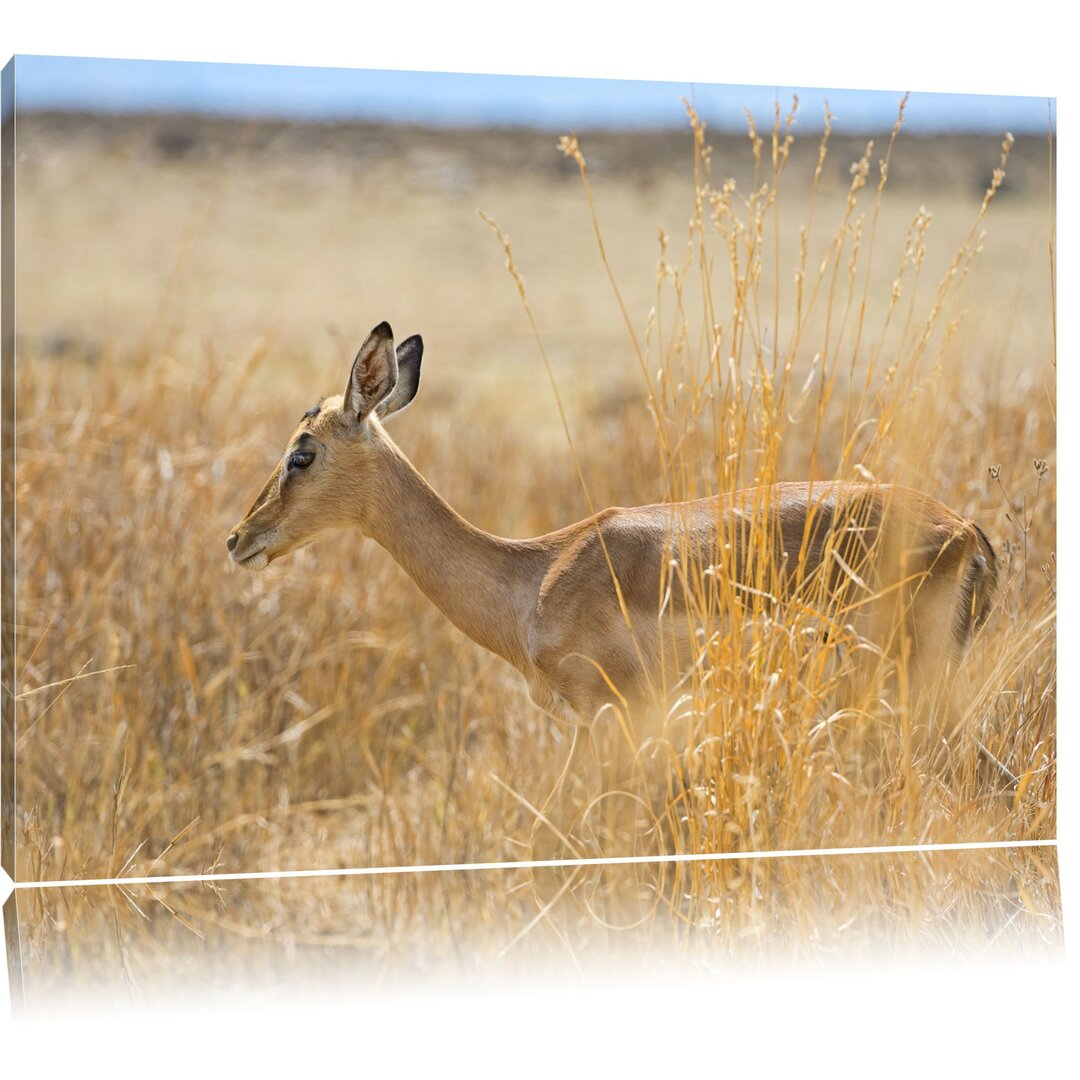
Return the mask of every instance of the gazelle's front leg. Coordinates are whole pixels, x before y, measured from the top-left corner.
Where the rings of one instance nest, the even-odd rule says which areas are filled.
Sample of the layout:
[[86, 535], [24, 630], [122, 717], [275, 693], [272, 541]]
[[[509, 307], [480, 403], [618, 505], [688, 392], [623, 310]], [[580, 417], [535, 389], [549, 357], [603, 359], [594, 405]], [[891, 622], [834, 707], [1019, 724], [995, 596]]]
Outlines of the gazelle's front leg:
[[533, 859], [569, 859], [619, 853], [603, 850], [607, 845], [601, 844], [599, 850], [597, 830], [603, 820], [609, 827], [599, 832], [611, 832], [611, 814], [616, 811], [639, 786], [637, 748], [630, 725], [611, 706], [600, 709], [589, 725], [579, 722], [569, 723], [569, 748], [559, 776], [541, 808], [532, 830]]
[[556, 783], [542, 806], [532, 831], [533, 859], [571, 859], [583, 857], [584, 853], [577, 835], [582, 813], [601, 791], [601, 771], [590, 741], [588, 729], [575, 723], [570, 732], [570, 744], [566, 759]]
[[571, 838], [578, 818], [588, 799], [594, 796], [598, 780], [595, 759], [589, 752], [589, 733], [574, 710], [542, 677], [534, 676], [528, 679], [531, 700], [558, 726], [568, 730], [570, 739], [567, 756], [554, 787], [545, 800], [533, 825], [531, 838], [533, 859], [542, 860], [580, 857], [580, 851]]
[[[572, 723], [569, 730], [570, 742], [566, 758], [555, 785], [539, 809], [531, 830], [529, 856], [531, 861], [577, 860], [585, 856], [584, 848], [577, 837], [582, 811], [598, 782], [594, 769], [595, 761], [589, 749], [589, 732], [577, 723]], [[555, 909], [564, 907], [581, 876], [580, 867], [534, 867], [530, 873], [532, 891], [539, 907], [557, 917]]]
[[533, 889], [538, 905], [554, 914], [572, 900], [571, 918], [580, 918], [580, 908], [612, 927], [630, 927], [639, 923], [663, 890], [664, 867], [607, 865], [591, 862], [601, 858], [660, 854], [664, 849], [661, 825], [654, 813], [647, 780], [643, 776], [629, 724], [605, 708], [589, 726], [578, 724], [571, 729], [571, 742], [564, 767], [532, 830], [531, 856], [535, 860], [591, 860], [584, 866], [535, 867], [532, 874]]

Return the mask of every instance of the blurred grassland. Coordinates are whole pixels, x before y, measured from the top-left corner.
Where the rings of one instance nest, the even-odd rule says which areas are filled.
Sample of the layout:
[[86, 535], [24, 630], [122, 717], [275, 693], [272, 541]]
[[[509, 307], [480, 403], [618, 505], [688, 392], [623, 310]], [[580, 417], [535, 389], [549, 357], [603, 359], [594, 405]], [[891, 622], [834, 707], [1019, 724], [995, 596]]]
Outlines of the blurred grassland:
[[[421, 394], [390, 433], [435, 488], [472, 523], [507, 536], [536, 535], [584, 517], [587, 510], [549, 384], [500, 248], [474, 211], [479, 206], [510, 235], [595, 506], [652, 502], [672, 493], [626, 329], [601, 262], [577, 167], [556, 150], [556, 133], [459, 132], [157, 119], [44, 116], [20, 119], [18, 187], [17, 780], [19, 879], [527, 859], [530, 827], [566, 756], [566, 736], [530, 705], [519, 675], [454, 631], [383, 551], [354, 533], [330, 536], [252, 578], [227, 563], [224, 538], [260, 490], [298, 416], [321, 396], [340, 391], [362, 335], [382, 318], [427, 342]], [[1021, 137], [1012, 148], [1005, 180], [951, 288], [916, 377], [905, 384], [903, 365], [979, 209], [999, 156], [1000, 137], [899, 138], [877, 211], [878, 162], [889, 140], [880, 135], [839, 255], [830, 256], [866, 140], [836, 131], [812, 196], [819, 137], [797, 135], [777, 199], [762, 216], [753, 293], [734, 303], [726, 240], [718, 237], [709, 277], [721, 323], [732, 309], [762, 332], [737, 362], [747, 370], [792, 338], [801, 227], [811, 220], [805, 265], [810, 276], [833, 257], [837, 293], [810, 310], [790, 362], [796, 391], [809, 376], [828, 325], [840, 374], [830, 409], [861, 395], [868, 364], [897, 412], [877, 477], [921, 488], [982, 524], [1004, 561], [1006, 589], [968, 661], [974, 735], [947, 773], [922, 774], [916, 808], [886, 775], [861, 776], [827, 737], [806, 776], [785, 774], [783, 738], [766, 747], [737, 798], [714, 776], [701, 780], [712, 820], [682, 821], [687, 850], [728, 843], [760, 848], [1054, 836], [1054, 697], [1055, 407], [1050, 253], [1053, 223], [1047, 140]], [[704, 298], [693, 290], [694, 152], [687, 132], [581, 135], [608, 260], [649, 362], [680, 392], [670, 357], [703, 355]], [[733, 178], [736, 209], [770, 178], [768, 132], [757, 176], [750, 139], [708, 133], [714, 179]], [[775, 452], [780, 479], [807, 479], [813, 426], [791, 419]], [[671, 903], [680, 910], [741, 890], [706, 865], [687, 872]], [[833, 476], [842, 456], [826, 438], [817, 469]], [[526, 888], [505, 899], [529, 919], [536, 903]], [[1054, 912], [1054, 881], [1044, 878], [1039, 910]], [[847, 382], [860, 307], [865, 339]], [[899, 265], [907, 261], [901, 296], [889, 315]]]

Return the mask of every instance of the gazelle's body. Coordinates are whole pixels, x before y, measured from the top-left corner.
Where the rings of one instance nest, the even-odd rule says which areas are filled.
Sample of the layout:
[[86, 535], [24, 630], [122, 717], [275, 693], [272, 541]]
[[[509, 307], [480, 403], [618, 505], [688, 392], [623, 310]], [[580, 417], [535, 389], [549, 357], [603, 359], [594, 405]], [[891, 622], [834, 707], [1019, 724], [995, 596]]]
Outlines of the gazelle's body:
[[[617, 694], [632, 703], [652, 699], [661, 686], [672, 688], [700, 652], [702, 596], [713, 595], [712, 613], [762, 605], [760, 584], [770, 586], [769, 603], [799, 599], [884, 653], [896, 655], [906, 646], [909, 683], [922, 689], [956, 662], [988, 612], [996, 574], [993, 550], [979, 529], [921, 492], [887, 485], [783, 483], [687, 503], [613, 509], [527, 544], [536, 549], [543, 576], [529, 585], [524, 619], [529, 647], [524, 671], [536, 703], [556, 713], [562, 707], [587, 720]], [[749, 550], [754, 543], [773, 549], [764, 554]], [[694, 596], [687, 612], [688, 578]]]
[[690, 503], [613, 509], [539, 538], [508, 541], [469, 525], [434, 492], [387, 435], [380, 419], [410, 403], [418, 385], [421, 342], [412, 337], [395, 351], [388, 325], [375, 328], [356, 359], [345, 395], [327, 399], [305, 415], [260, 497], [228, 539], [232, 560], [257, 570], [329, 529], [354, 526], [380, 543], [459, 629], [521, 671], [538, 706], [556, 715], [587, 722], [608, 702], [648, 700], [661, 685], [672, 686], [693, 656], [695, 621], [688, 615], [686, 581], [693, 578], [716, 590], [748, 591], [766, 581], [781, 605], [786, 600], [817, 606], [827, 618], [857, 625], [858, 634], [885, 652], [903, 650], [921, 680], [957, 659], [988, 612], [997, 574], [994, 553], [980, 529], [920, 492], [882, 484], [783, 484]]

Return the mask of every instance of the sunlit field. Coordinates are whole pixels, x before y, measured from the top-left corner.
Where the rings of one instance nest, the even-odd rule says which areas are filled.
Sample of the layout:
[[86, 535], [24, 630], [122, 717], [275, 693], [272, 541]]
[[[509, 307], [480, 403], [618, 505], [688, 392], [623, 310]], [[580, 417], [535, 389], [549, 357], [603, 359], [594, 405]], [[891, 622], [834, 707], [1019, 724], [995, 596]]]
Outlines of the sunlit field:
[[[421, 473], [472, 524], [506, 537], [539, 536], [608, 506], [691, 499], [776, 480], [875, 480], [918, 488], [980, 524], [998, 553], [1002, 587], [960, 670], [954, 709], [916, 738], [905, 704], [904, 673], [883, 662], [855, 701], [844, 673], [861, 644], [772, 599], [768, 581], [738, 608], [703, 616], [700, 661], [649, 728], [613, 709], [594, 723], [595, 747], [631, 738], [640, 768], [619, 789], [590, 791], [550, 857], [744, 851], [1055, 837], [1056, 443], [1052, 141], [1039, 137], [907, 136], [902, 126], [867, 137], [818, 130], [819, 104], [783, 105], [774, 122], [741, 135], [712, 133], [690, 114], [684, 132], [611, 134], [475, 131], [53, 116], [19, 119], [18, 226], [16, 796], [20, 880], [525, 860], [537, 853], [537, 819], [568, 756], [569, 732], [531, 704], [519, 674], [457, 632], [384, 551], [355, 531], [334, 534], [252, 576], [229, 564], [224, 540], [258, 494], [301, 414], [322, 396], [342, 392], [359, 342], [381, 319], [426, 341], [418, 399], [386, 428]], [[661, 918], [719, 940], [759, 922], [813, 935], [816, 916], [833, 909], [788, 860], [751, 874], [743, 862], [562, 873], [553, 884], [521, 871], [433, 899], [397, 878], [361, 916], [334, 892], [320, 911], [351, 910], [350, 944], [398, 920], [433, 926], [467, 903], [513, 936], [545, 921], [610, 930]], [[1054, 937], [1059, 903], [1052, 860], [992, 872], [982, 888], [950, 864], [914, 900], [871, 861], [846, 864], [837, 890], [914, 927], [936, 903], [981, 928], [988, 895], [1016, 895], [1016, 910]], [[244, 934], [295, 935], [295, 889], [231, 908], [228, 891], [186, 913], [142, 896], [157, 917]], [[39, 945], [96, 922], [61, 917], [59, 899], [35, 900]], [[560, 903], [534, 924], [555, 889]]]

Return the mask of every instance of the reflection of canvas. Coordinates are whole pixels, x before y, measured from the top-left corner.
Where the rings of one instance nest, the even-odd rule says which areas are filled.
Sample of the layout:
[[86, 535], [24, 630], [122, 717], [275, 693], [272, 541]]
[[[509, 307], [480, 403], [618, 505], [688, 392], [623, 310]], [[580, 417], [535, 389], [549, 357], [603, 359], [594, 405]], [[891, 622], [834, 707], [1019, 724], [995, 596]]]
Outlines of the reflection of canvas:
[[[782, 971], [801, 961], [819, 969], [824, 958], [852, 969], [915, 959], [930, 966], [948, 957], [956, 964], [1055, 960], [1063, 949], [1055, 852], [1017, 849], [795, 858], [791, 867], [767, 860], [729, 864], [711, 880], [715, 901], [710, 918], [697, 927], [671, 918], [661, 900], [676, 872], [672, 866], [581, 868], [577, 885], [557, 899], [543, 920], [515, 898], [532, 887], [531, 872], [520, 869], [304, 880], [261, 880], [222, 883], [219, 895], [198, 884], [117, 887], [18, 893], [19, 917], [28, 944], [18, 977], [27, 1015], [38, 1017], [92, 999], [103, 1010], [130, 1002], [133, 984], [143, 1002], [193, 1004], [220, 987], [232, 997], [268, 996], [296, 1004], [369, 986], [405, 988], [439, 978], [460, 989], [492, 983], [514, 985], [538, 973], [569, 986], [613, 977], [646, 985], [661, 972], [678, 979], [709, 970], [741, 977], [756, 970]], [[607, 923], [603, 895], [614, 886], [642, 891], [634, 927]]]
[[[858, 130], [826, 114], [812, 91], [741, 132], [715, 129], [736, 92], [711, 87], [653, 131], [588, 127], [589, 85], [550, 82], [553, 112], [506, 131], [478, 112], [467, 126], [403, 125], [393, 113], [356, 120], [68, 112], [44, 105], [19, 115], [18, 366], [10, 366], [19, 403], [14, 643], [17, 878], [42, 880], [763, 851], [1051, 839], [1055, 836], [1055, 448], [1050, 189], [1052, 143], [1040, 129], [907, 136], [927, 120], [917, 95]], [[315, 485], [346, 392], [356, 392], [355, 420], [389, 411], [378, 372], [412, 364], [370, 328], [384, 320], [425, 343], [417, 402], [386, 421], [394, 443], [438, 494], [486, 535], [544, 538], [598, 510], [709, 499], [729, 514], [697, 547], [677, 512], [654, 511], [649, 544], [627, 514], [558, 554], [578, 568], [543, 600], [575, 615], [573, 639], [551, 661], [550, 685], [528, 685], [501, 659], [512, 647], [484, 637], [516, 604], [511, 578], [468, 600], [473, 619], [447, 618], [425, 597], [457, 588], [460, 551], [417, 516], [402, 565], [346, 525], [380, 479], [356, 466], [330, 496]], [[718, 903], [779, 893], [802, 872], [790, 860], [769, 867], [771, 893], [720, 864], [671, 865], [650, 875], [535, 869], [499, 903], [511, 937], [549, 902], [616, 928], [665, 920], [711, 927]], [[237, 528], [236, 559], [277, 559], [257, 576], [231, 566], [225, 541], [249, 508], [273, 530], [266, 499], [303, 511], [303, 541], [275, 551]], [[768, 501], [775, 482], [806, 481], [862, 494], [913, 488], [927, 496], [804, 502], [797, 517]], [[891, 889], [872, 859], [848, 865], [843, 890], [885, 904]], [[1054, 919], [1057, 870], [1034, 858], [1033, 909]], [[578, 702], [559, 678], [572, 666], [595, 691]]]

